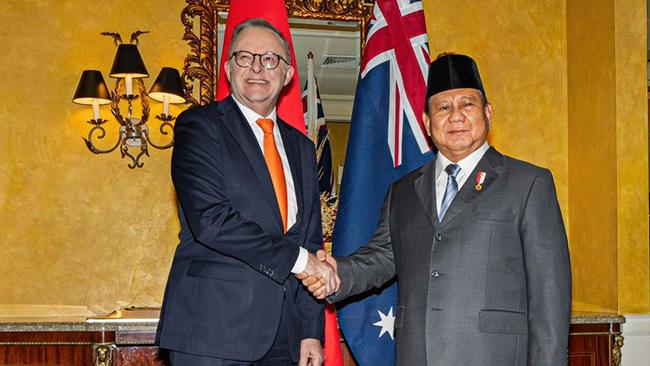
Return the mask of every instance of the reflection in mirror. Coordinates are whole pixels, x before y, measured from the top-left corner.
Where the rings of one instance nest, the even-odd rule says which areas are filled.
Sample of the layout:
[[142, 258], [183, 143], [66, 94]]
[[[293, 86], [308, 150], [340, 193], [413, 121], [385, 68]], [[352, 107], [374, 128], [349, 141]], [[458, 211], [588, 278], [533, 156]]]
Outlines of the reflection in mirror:
[[[297, 60], [298, 76], [302, 87], [307, 79], [307, 53], [312, 52], [314, 56], [314, 69], [328, 120], [349, 120], [358, 75], [364, 35], [372, 10], [372, 3], [367, 0], [286, 0], [292, 36]], [[194, 104], [206, 104], [212, 101], [216, 92], [218, 68], [221, 50], [229, 0], [186, 0], [188, 5], [182, 11], [181, 18], [185, 27], [184, 38], [190, 47], [190, 52], [186, 58], [182, 77], [185, 83], [187, 100]]]

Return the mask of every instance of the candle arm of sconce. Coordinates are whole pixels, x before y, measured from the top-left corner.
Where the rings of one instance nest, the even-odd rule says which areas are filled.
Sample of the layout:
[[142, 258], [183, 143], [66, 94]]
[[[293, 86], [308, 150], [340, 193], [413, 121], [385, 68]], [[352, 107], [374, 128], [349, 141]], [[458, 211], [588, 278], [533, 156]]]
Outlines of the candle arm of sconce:
[[[88, 138], [82, 138], [85, 142], [88, 149], [95, 154], [104, 154], [109, 153], [115, 150], [120, 144], [122, 140], [121, 135], [118, 137], [116, 142], [114, 146], [108, 149], [101, 149], [96, 147], [94, 141], [93, 143], [93, 138], [96, 131], [99, 131], [99, 135], [96, 136], [97, 139], [102, 139], [105, 137], [106, 133], [105, 129], [100, 124], [96, 124], [88, 133]], [[105, 122], [105, 120], [101, 121], [100, 119], [101, 123]]]
[[[163, 122], [160, 127], [160, 131], [162, 135], [167, 135], [170, 133], [166, 131], [165, 132], [164, 127], [168, 126], [171, 132], [171, 138], [170, 142], [165, 145], [159, 145], [155, 143], [150, 139], [148, 131], [143, 131], [143, 135], [145, 136], [147, 142], [153, 146], [155, 148], [160, 150], [167, 149], [173, 147], [174, 143], [173, 125], [167, 121], [163, 121]], [[160, 119], [158, 115], [157, 118], [159, 118]]]

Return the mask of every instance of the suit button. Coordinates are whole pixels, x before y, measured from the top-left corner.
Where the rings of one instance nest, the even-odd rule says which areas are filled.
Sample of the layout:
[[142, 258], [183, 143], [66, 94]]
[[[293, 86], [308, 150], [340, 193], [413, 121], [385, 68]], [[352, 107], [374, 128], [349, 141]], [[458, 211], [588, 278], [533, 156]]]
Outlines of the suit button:
[[437, 241], [441, 241], [443, 237], [442, 238], [442, 234], [438, 233], [435, 236], [435, 240]]
[[431, 276], [435, 278], [439, 277], [440, 275], [438, 271], [436, 270], [434, 270], [431, 272]]

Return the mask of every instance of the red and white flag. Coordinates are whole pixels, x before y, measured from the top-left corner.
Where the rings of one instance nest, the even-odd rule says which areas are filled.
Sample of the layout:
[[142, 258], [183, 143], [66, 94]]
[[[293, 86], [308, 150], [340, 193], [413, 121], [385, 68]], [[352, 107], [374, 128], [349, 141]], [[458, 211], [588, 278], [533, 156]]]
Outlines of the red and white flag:
[[292, 64], [296, 72], [291, 82], [282, 91], [277, 104], [277, 113], [279, 117], [293, 127], [305, 134], [305, 123], [303, 114], [300, 87], [293, 44], [289, 28], [288, 18], [284, 0], [232, 0], [229, 8], [219, 70], [219, 75], [216, 100], [222, 100], [231, 95], [227, 79], [225, 75], [225, 64], [233, 30], [241, 22], [254, 18], [262, 18], [267, 20], [279, 30], [289, 42]]
[[[289, 43], [292, 65], [296, 71], [292, 80], [283, 90], [279, 98], [277, 106], [277, 113], [279, 117], [293, 127], [306, 134], [302, 102], [294, 49], [289, 27], [288, 18], [284, 0], [231, 0], [226, 25], [220, 65], [216, 100], [222, 100], [231, 95], [227, 79], [225, 75], [225, 63], [227, 59], [227, 55], [233, 30], [241, 22], [254, 18], [262, 18], [268, 21], [282, 33]], [[325, 355], [325, 361], [324, 366], [343, 366], [340, 344], [340, 339], [335, 311], [333, 306], [328, 306], [325, 311], [325, 341], [323, 347]]]

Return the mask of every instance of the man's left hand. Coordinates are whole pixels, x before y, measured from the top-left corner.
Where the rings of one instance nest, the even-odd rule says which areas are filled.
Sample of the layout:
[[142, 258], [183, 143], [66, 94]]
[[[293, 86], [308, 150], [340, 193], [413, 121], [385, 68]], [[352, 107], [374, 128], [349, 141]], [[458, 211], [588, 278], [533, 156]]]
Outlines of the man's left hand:
[[322, 366], [324, 358], [320, 341], [318, 339], [308, 338], [302, 340], [300, 346], [300, 358], [298, 366]]

